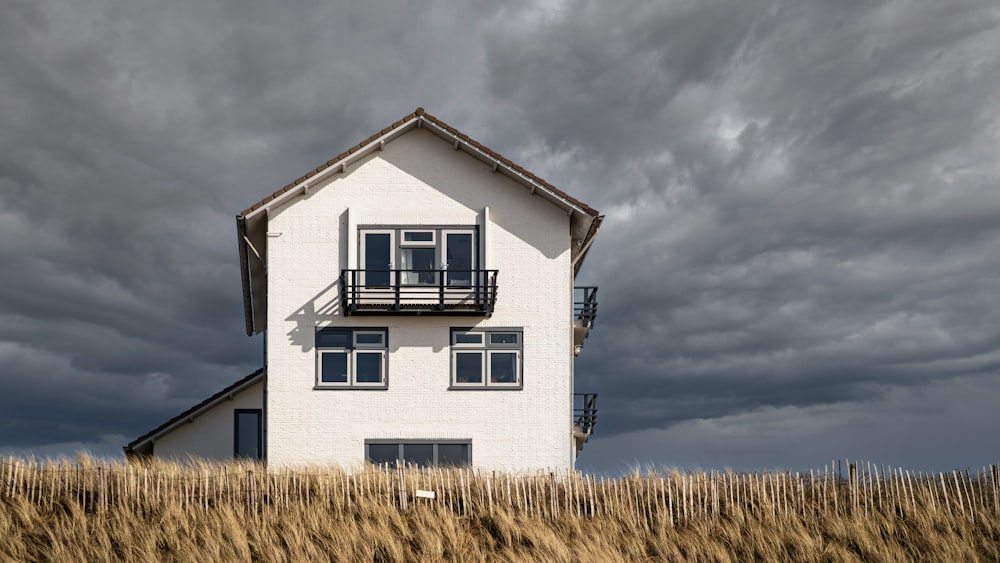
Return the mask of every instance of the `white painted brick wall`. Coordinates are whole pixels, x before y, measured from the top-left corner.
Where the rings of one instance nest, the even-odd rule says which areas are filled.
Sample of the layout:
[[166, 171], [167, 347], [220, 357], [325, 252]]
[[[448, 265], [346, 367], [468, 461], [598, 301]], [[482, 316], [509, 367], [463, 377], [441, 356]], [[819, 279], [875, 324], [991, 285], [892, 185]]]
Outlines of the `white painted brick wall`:
[[[415, 129], [329, 182], [270, 214], [268, 246], [268, 326], [267, 455], [270, 465], [330, 463], [352, 466], [364, 461], [364, 439], [471, 439], [474, 467], [510, 470], [570, 469], [575, 457], [571, 441], [572, 307], [569, 218], [566, 213], [427, 132]], [[490, 219], [487, 265], [499, 270], [497, 307], [493, 317], [342, 316], [339, 306], [338, 280], [341, 269], [349, 267], [349, 242], [357, 245], [356, 225], [481, 225], [487, 205]], [[316, 377], [314, 334], [316, 326], [383, 326], [389, 329], [388, 390], [313, 390]], [[524, 327], [522, 391], [450, 391], [450, 327]]]

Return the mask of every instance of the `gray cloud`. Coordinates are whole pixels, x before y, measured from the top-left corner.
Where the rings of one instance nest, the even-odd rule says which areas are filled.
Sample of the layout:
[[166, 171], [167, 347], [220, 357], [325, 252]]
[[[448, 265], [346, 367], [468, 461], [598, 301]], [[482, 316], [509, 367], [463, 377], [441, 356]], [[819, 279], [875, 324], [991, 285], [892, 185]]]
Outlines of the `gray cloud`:
[[[975, 425], [995, 422], [988, 416], [962, 416], [961, 404], [978, 390], [987, 396], [998, 369], [998, 181], [997, 147], [1000, 13], [990, 2], [751, 2], [645, 3], [628, 10], [603, 2], [422, 4], [418, 6], [199, 2], [195, 3], [15, 2], [0, 7], [0, 314], [0, 448], [54, 452], [140, 433], [260, 365], [260, 341], [244, 337], [232, 214], [420, 105], [608, 214], [579, 282], [600, 284], [601, 315], [577, 365], [577, 390], [602, 393], [598, 434], [579, 460], [586, 468], [615, 468], [615, 459], [718, 465], [800, 465], [848, 451], [859, 415], [878, 429], [856, 444], [859, 456], [885, 449], [912, 464], [978, 463]], [[905, 420], [939, 446], [905, 449], [891, 420]], [[780, 429], [795, 429], [801, 454], [778, 452]]]

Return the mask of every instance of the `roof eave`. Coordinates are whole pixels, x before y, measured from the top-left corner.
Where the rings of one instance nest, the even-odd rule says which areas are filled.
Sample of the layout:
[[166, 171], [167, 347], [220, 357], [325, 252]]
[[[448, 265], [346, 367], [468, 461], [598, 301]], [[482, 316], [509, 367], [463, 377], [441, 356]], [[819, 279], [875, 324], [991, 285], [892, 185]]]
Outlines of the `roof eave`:
[[253, 336], [254, 332], [252, 291], [250, 279], [251, 275], [249, 260], [249, 252], [248, 248], [249, 242], [247, 235], [246, 218], [241, 215], [236, 216], [241, 275], [246, 329], [247, 336]]
[[437, 119], [418, 108], [417, 112], [406, 117], [395, 126], [386, 129], [312, 171], [239, 214], [248, 220], [281, 206], [297, 196], [304, 195], [309, 188], [324, 182], [337, 173], [345, 172], [349, 166], [373, 152], [382, 150], [385, 144], [414, 128], [424, 128], [454, 145], [456, 149], [464, 152], [493, 167], [494, 172], [503, 173], [533, 191], [540, 190], [548, 196], [550, 201], [567, 211], [574, 211], [594, 217], [599, 215], [598, 211], [556, 189], [540, 178]]
[[601, 215], [591, 221], [587, 234], [582, 240], [576, 255], [573, 259], [573, 275], [577, 275], [595, 239], [596, 235], [605, 216]]

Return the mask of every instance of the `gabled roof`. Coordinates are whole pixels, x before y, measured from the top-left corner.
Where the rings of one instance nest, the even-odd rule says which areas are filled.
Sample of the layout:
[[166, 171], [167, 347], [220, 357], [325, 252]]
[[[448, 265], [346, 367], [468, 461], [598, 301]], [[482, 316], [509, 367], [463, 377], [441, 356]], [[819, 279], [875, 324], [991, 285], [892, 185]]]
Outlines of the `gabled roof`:
[[418, 107], [414, 112], [376, 133], [247, 208], [236, 216], [243, 288], [247, 334], [251, 335], [263, 331], [267, 322], [264, 313], [267, 215], [271, 210], [285, 204], [336, 174], [345, 172], [349, 166], [374, 151], [383, 149], [385, 144], [416, 128], [426, 129], [454, 146], [455, 150], [459, 150], [491, 167], [493, 172], [502, 174], [566, 211], [571, 219], [572, 238], [576, 244], [572, 249], [574, 272], [578, 270], [603, 218], [597, 210], [570, 195], [441, 120]]
[[206, 399], [165, 422], [159, 426], [139, 437], [123, 447], [127, 457], [138, 455], [147, 455], [151, 453], [150, 445], [158, 438], [215, 406], [223, 401], [231, 398], [259, 382], [263, 381], [265, 369], [261, 368], [228, 386]]

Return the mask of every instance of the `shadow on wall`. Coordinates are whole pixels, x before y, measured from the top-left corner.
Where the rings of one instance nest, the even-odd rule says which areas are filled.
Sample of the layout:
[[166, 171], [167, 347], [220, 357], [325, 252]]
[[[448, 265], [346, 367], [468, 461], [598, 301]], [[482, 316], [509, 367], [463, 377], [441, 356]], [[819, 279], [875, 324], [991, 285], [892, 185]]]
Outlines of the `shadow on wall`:
[[[341, 316], [340, 292], [341, 288], [340, 273], [341, 269], [346, 268], [348, 251], [348, 218], [346, 210], [338, 216], [338, 253], [339, 259], [331, 273], [333, 281], [291, 314], [284, 320], [294, 322], [295, 326], [288, 334], [290, 344], [300, 347], [303, 352], [311, 351], [315, 343], [315, 335], [316, 327], [323, 321], [333, 321]], [[308, 197], [312, 197], [317, 192], [314, 190]]]
[[316, 328], [320, 322], [332, 320], [340, 316], [340, 281], [337, 279], [295, 311], [284, 320], [295, 322], [294, 328], [288, 332], [289, 342], [294, 346], [300, 347], [303, 352], [311, 351], [315, 343], [315, 336]]

